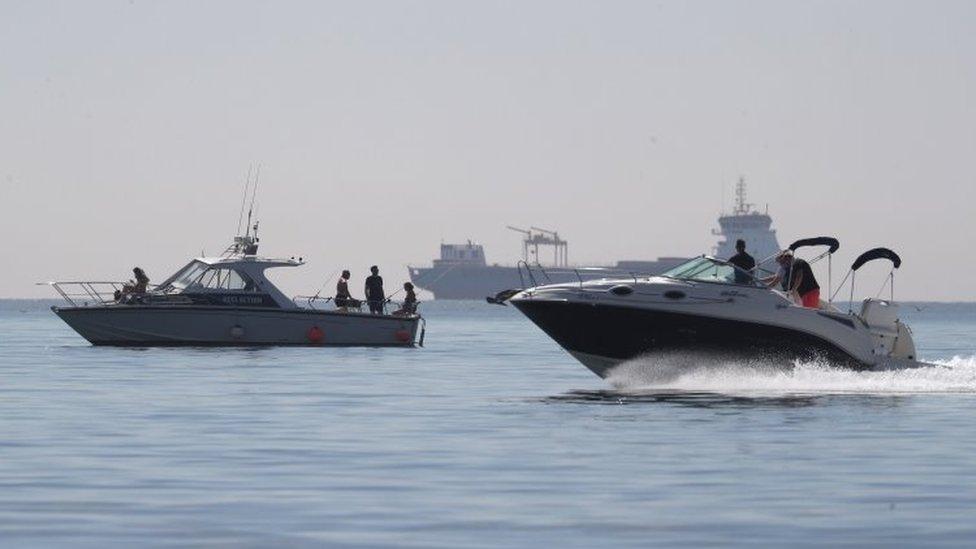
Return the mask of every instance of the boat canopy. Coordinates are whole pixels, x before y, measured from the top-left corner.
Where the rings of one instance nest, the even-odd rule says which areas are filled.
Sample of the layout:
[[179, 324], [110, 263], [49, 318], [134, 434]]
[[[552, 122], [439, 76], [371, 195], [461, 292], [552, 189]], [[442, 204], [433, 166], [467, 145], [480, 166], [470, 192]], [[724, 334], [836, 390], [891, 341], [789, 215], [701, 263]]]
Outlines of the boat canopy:
[[895, 269], [899, 268], [901, 264], [901, 258], [893, 251], [887, 248], [880, 247], [866, 251], [858, 257], [852, 265], [851, 270], [856, 271], [866, 263], [878, 259], [889, 259], [892, 263]]
[[838, 250], [840, 245], [838, 240], [832, 237], [820, 236], [821, 237], [816, 237], [801, 239], [796, 241], [789, 246], [789, 251], [794, 251], [800, 247], [819, 246], [829, 246], [828, 254], [833, 254]]

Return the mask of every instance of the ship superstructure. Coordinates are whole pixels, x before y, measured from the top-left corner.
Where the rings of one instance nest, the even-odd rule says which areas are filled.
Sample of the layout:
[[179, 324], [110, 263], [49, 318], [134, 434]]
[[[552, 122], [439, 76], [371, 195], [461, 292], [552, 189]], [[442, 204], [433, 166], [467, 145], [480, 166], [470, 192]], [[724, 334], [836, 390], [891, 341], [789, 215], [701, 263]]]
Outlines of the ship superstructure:
[[711, 231], [713, 235], [722, 237], [714, 248], [715, 257], [726, 259], [736, 254], [735, 244], [738, 239], [743, 239], [746, 243], [746, 251], [758, 261], [769, 258], [781, 250], [777, 239], [775, 230], [771, 229], [772, 219], [768, 213], [768, 208], [762, 213], [756, 210], [754, 204], [747, 203], [747, 190], [744, 178], [740, 178], [736, 185], [735, 195], [736, 199], [734, 208], [731, 214], [721, 215], [718, 220], [720, 229]]
[[486, 262], [484, 253], [483, 246], [468, 240], [466, 244], [446, 244], [442, 243], [440, 247], [440, 258], [432, 261], [434, 268], [447, 268], [458, 265], [479, 266], [486, 266]]

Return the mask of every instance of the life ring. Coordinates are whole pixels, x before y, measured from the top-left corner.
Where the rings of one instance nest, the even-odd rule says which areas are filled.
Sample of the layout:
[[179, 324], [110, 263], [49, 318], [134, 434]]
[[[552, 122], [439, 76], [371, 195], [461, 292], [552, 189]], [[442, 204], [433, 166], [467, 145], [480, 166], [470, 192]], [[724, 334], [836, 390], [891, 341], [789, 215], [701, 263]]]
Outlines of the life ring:
[[398, 341], [405, 343], [411, 341], [411, 335], [409, 331], [402, 329], [395, 332], [395, 336]]
[[317, 326], [313, 326], [309, 328], [306, 335], [309, 342], [316, 344], [322, 343], [324, 337], [324, 333], [322, 329]]

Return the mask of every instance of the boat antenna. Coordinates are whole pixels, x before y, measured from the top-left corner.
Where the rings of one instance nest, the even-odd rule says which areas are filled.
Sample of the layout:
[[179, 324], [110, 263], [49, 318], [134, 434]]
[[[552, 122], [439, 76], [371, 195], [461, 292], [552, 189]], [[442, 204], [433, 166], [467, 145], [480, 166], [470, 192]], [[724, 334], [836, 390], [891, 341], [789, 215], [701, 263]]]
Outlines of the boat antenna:
[[249, 205], [246, 231], [245, 237], [250, 236], [251, 222], [253, 214], [254, 206], [259, 180], [261, 168], [260, 163], [257, 167], [254, 180], [254, 183], [252, 187], [251, 200]]
[[239, 217], [236, 235], [240, 235], [241, 224], [243, 220], [243, 214], [246, 204], [249, 185], [250, 185], [251, 175], [253, 165], [249, 165], [242, 195], [242, 202], [239, 213]]

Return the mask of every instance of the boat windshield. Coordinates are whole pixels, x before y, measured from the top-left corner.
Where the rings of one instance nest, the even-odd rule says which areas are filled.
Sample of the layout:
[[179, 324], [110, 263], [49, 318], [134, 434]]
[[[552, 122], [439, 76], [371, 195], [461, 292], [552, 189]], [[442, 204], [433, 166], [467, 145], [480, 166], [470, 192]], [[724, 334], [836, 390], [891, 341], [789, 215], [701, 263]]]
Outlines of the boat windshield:
[[171, 281], [157, 291], [170, 294], [177, 294], [187, 292], [227, 291], [256, 291], [257, 288], [252, 279], [244, 273], [234, 269], [223, 267], [214, 267], [195, 260], [173, 276]]
[[171, 277], [170, 281], [157, 290], [163, 293], [181, 293], [193, 284], [210, 267], [204, 263], [197, 261], [193, 261]]
[[663, 273], [661, 276], [684, 280], [691, 280], [755, 286], [757, 282], [754, 275], [729, 263], [711, 257], [703, 256], [688, 261]]

